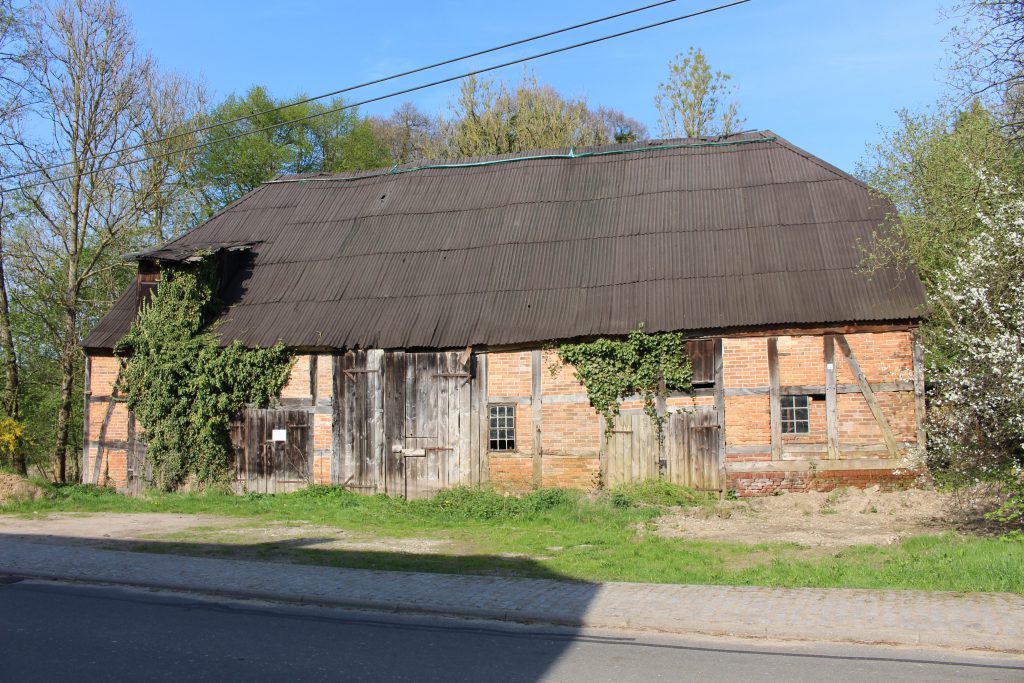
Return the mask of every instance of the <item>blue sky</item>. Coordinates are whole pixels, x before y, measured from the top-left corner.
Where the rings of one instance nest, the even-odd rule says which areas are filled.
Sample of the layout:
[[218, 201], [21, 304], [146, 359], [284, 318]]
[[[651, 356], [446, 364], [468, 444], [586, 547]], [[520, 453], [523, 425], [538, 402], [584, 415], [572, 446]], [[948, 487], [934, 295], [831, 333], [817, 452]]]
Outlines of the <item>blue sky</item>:
[[[894, 125], [896, 109], [923, 109], [948, 91], [943, 63], [950, 23], [942, 18], [941, 3], [925, 0], [837, 2], [830, 0], [754, 0], [747, 4], [531, 63], [537, 78], [567, 95], [586, 96], [590, 104], [617, 108], [645, 122], [657, 134], [653, 96], [671, 57], [693, 45], [703, 49], [713, 67], [732, 75], [747, 128], [768, 128], [843, 169], [852, 171], [868, 143], [878, 140], [879, 128]], [[367, 2], [224, 0], [126, 0], [142, 48], [150, 51], [163, 67], [202, 79], [214, 99], [263, 83], [278, 97], [324, 92], [526, 36], [645, 4], [643, 0], [456, 2], [451, 0]], [[681, 0], [657, 9], [409, 78], [408, 86], [719, 4], [720, 0]], [[431, 114], [445, 109], [457, 86], [452, 84], [366, 107], [365, 112], [386, 113], [407, 98]], [[395, 81], [350, 95], [371, 97], [399, 89]], [[506, 80], [519, 80], [523, 67], [511, 67], [497, 73]]]

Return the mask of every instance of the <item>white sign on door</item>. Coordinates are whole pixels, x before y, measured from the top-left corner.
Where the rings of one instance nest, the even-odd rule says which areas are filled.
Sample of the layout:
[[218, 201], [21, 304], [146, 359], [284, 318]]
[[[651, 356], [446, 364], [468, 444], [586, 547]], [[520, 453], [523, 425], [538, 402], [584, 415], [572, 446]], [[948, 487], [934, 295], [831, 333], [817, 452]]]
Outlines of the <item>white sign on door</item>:
[[286, 429], [272, 429], [272, 441], [277, 442], [285, 442], [287, 439], [287, 433]]

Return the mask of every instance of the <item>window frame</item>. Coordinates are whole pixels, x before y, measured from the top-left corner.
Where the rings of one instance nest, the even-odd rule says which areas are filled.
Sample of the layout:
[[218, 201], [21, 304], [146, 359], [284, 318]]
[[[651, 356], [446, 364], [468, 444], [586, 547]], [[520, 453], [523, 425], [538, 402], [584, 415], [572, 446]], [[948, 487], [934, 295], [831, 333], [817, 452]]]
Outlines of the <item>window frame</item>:
[[[779, 397], [780, 407], [780, 430], [783, 435], [801, 435], [810, 433], [810, 416], [813, 399], [810, 394], [786, 394]], [[798, 399], [803, 399], [803, 405], [798, 405]], [[802, 411], [804, 417], [798, 417]], [[787, 400], [791, 404], [787, 406]]]
[[[516, 426], [516, 405], [509, 403], [489, 403], [487, 407], [488, 431], [488, 452], [512, 453], [517, 451]], [[504, 421], [501, 425], [494, 425], [495, 420]], [[504, 414], [496, 414], [495, 411], [504, 411]], [[504, 447], [499, 446], [504, 442]]]

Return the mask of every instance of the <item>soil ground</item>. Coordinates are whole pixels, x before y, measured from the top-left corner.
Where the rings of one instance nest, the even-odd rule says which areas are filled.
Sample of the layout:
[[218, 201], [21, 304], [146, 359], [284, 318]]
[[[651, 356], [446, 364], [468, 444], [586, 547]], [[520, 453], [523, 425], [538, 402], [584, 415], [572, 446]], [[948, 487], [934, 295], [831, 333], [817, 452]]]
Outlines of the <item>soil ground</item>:
[[0, 472], [0, 504], [11, 501], [30, 500], [36, 500], [43, 497], [44, 493], [42, 489], [35, 485], [29, 482], [24, 478], [16, 475]]
[[878, 486], [866, 489], [843, 488], [829, 493], [812, 492], [724, 501], [713, 507], [680, 509], [657, 519], [657, 534], [666, 537], [751, 543], [790, 542], [812, 547], [837, 547], [857, 545], [889, 545], [911, 536], [941, 533], [959, 527], [953, 511], [954, 502], [950, 495], [932, 490], [880, 491]]

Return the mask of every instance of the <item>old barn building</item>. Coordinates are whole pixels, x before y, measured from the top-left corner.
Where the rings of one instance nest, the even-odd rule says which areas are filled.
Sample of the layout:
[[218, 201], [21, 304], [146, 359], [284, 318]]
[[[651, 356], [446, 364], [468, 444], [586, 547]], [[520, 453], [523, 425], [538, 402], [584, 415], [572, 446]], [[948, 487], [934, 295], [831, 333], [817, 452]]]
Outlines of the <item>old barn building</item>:
[[[88, 481], [133, 488], [140, 485], [145, 448], [134, 419], [112, 393], [119, 365], [112, 351], [164, 265], [213, 251], [224, 268], [222, 338], [260, 347], [281, 340], [299, 354], [277, 409], [246, 411], [235, 428], [239, 486], [252, 490], [287, 490], [314, 480], [366, 491], [420, 496], [453, 485], [489, 482], [500, 490], [524, 490], [536, 485], [585, 487], [660, 476], [697, 487], [734, 489], [742, 495], [898, 480], [903, 452], [923, 441], [924, 377], [915, 332], [925, 298], [913, 272], [860, 273], [861, 249], [893, 208], [856, 179], [765, 130], [718, 141], [690, 140], [549, 151], [363, 174], [285, 177], [266, 183], [181, 238], [139, 255], [139, 278], [86, 339], [86, 429], [83, 470]], [[642, 323], [647, 331], [686, 331], [695, 370], [695, 391], [670, 396], [661, 408], [670, 414], [662, 448], [637, 401], [627, 401], [610, 435], [568, 367], [552, 372], [550, 342], [626, 334]]]

